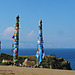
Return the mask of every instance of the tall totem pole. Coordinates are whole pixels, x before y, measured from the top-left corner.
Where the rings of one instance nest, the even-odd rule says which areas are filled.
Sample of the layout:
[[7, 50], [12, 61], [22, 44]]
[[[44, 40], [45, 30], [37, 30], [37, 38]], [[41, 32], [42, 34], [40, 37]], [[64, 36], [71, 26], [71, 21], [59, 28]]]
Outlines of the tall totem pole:
[[17, 15], [16, 19], [16, 23], [14, 33], [14, 41], [13, 54], [13, 63], [16, 65], [18, 61], [18, 53], [19, 47], [18, 49], [19, 43], [19, 15]]
[[43, 45], [43, 41], [42, 28], [42, 20], [40, 20], [39, 23], [39, 35], [38, 40], [37, 51], [36, 55], [37, 59], [37, 68], [39, 66], [42, 61], [43, 57], [44, 59], [44, 54]]

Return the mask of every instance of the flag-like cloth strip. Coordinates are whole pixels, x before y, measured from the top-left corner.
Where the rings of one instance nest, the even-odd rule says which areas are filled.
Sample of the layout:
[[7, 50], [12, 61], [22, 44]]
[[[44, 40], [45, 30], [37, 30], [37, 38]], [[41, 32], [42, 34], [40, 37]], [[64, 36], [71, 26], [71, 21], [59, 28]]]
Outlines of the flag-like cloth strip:
[[19, 15], [17, 15], [16, 19], [16, 23], [15, 27], [14, 34], [12, 38], [14, 39], [13, 50], [13, 62], [15, 65], [18, 60], [18, 53], [19, 47], [18, 49], [19, 41]]
[[38, 39], [37, 43], [38, 41], [37, 50], [36, 56], [37, 58], [37, 64], [40, 64], [42, 61], [44, 57], [44, 53], [43, 46], [43, 42], [42, 29], [42, 20], [40, 20], [39, 25], [39, 35]]

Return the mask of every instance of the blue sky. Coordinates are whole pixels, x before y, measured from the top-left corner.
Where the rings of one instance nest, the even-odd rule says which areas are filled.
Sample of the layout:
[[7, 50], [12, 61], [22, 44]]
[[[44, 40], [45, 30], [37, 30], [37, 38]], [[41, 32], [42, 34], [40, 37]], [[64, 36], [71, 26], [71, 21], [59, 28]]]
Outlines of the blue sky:
[[38, 31], [39, 30], [38, 27], [38, 23], [41, 18], [43, 22], [43, 30], [44, 46], [46, 48], [75, 48], [75, 0], [0, 0], [0, 39], [2, 42], [2, 48], [11, 48], [12, 42], [13, 44], [13, 39], [11, 37], [13, 36], [14, 32], [14, 26], [16, 23], [16, 17], [18, 13], [20, 17], [20, 48], [35, 48], [37, 47], [37, 43]]

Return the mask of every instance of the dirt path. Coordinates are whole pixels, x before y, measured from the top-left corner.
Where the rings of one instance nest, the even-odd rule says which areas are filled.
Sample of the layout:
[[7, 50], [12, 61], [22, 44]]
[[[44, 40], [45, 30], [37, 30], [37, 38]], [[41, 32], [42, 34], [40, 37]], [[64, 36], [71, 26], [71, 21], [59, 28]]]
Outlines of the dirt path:
[[75, 71], [66, 70], [62, 70], [50, 69], [36, 68], [29, 68], [21, 67], [7, 66], [0, 66], [0, 75], [75, 75]]

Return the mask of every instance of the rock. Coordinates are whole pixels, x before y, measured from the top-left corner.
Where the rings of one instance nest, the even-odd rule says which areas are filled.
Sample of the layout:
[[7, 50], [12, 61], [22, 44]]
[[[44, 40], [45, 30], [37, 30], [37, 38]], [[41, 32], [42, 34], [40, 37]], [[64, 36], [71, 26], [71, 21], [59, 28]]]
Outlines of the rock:
[[58, 61], [63, 61], [63, 60], [62, 56], [61, 58], [58, 58]]
[[57, 69], [58, 69], [71, 70], [70, 64], [71, 63], [66, 60], [66, 59], [55, 57], [57, 56], [47, 55], [46, 54], [45, 58], [44, 58], [42, 63], [41, 64], [44, 68]]
[[35, 65], [35, 62], [33, 61], [29, 61], [27, 62], [23, 62], [23, 65], [27, 66], [31, 66]]

